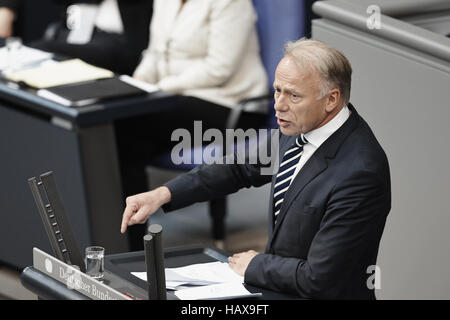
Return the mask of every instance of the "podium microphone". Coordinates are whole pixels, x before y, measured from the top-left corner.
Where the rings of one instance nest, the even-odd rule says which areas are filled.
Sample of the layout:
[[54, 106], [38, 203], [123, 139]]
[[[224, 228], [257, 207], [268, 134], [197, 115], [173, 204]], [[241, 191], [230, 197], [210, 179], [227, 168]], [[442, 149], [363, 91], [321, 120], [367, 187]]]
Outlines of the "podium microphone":
[[144, 236], [144, 244], [145, 260], [147, 276], [148, 292], [148, 296], [149, 300], [158, 300], [158, 288], [155, 264], [154, 240], [152, 235], [149, 234]]
[[165, 272], [164, 255], [162, 241], [162, 226], [158, 224], [151, 224], [148, 229], [149, 233], [153, 238], [154, 257], [157, 282], [157, 294], [158, 300], [167, 300], [166, 287]]

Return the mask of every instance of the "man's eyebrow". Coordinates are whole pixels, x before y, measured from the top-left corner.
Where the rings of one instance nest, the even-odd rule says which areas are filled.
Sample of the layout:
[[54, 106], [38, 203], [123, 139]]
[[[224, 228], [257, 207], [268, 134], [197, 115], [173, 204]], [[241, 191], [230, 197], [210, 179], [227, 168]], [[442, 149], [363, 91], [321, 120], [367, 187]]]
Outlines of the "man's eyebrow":
[[[291, 86], [285, 86], [283, 89], [282, 87], [283, 91], [284, 91], [291, 94], [293, 93], [297, 95], [301, 95], [300, 91], [298, 91], [295, 87]], [[278, 83], [274, 83], [273, 86], [274, 90], [275, 89], [279, 87]]]

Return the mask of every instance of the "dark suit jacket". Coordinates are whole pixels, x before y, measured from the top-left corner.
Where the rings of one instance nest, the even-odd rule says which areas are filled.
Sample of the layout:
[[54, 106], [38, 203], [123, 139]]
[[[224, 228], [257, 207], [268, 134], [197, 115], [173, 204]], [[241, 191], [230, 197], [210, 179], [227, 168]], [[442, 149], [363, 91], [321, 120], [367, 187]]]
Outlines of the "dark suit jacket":
[[[149, 28], [153, 6], [153, 0], [118, 0], [118, 4], [124, 29], [125, 38], [128, 39], [127, 44], [137, 48], [141, 51], [145, 49], [147, 46], [149, 38]], [[87, 3], [98, 4], [102, 2], [102, 0], [54, 0], [54, 2], [67, 4], [67, 5], [75, 3]]]
[[[142, 50], [147, 47], [149, 36], [149, 26], [152, 13], [152, 8], [153, 0], [118, 0], [118, 5], [123, 23], [125, 36], [129, 39], [135, 40], [130, 42], [132, 45], [137, 44]], [[17, 13], [19, 10], [26, 2], [25, 0], [0, 0], [0, 7], [5, 7], [9, 8]], [[53, 0], [53, 3], [67, 6], [76, 3], [87, 3], [98, 4], [102, 2], [102, 0]], [[44, 7], [43, 10], [48, 9]]]
[[[55, 39], [50, 40], [42, 39], [31, 43], [30, 45], [39, 49], [56, 53], [69, 57], [77, 57], [96, 65], [107, 68], [119, 73], [132, 74], [140, 60], [142, 51], [147, 48], [149, 39], [149, 29], [153, 8], [153, 0], [118, 0], [118, 4], [124, 29], [124, 35], [111, 34], [103, 32], [95, 32], [91, 42], [83, 45], [75, 45], [66, 43], [68, 31], [65, 27], [65, 10], [68, 5], [76, 3], [86, 3], [99, 4], [103, 0], [52, 0], [53, 5], [48, 4], [36, 9], [37, 1], [13, 0], [0, 0], [0, 7], [3, 6], [13, 9], [18, 15], [19, 19], [24, 20], [31, 9], [34, 15], [42, 18], [47, 12], [52, 10], [61, 11], [57, 16], [61, 17], [59, 22], [60, 26], [58, 34]], [[18, 27], [20, 29], [30, 29], [26, 26], [30, 21], [24, 21], [25, 25]], [[36, 26], [32, 25], [33, 29], [41, 29]], [[23, 30], [19, 33], [28, 33]], [[36, 10], [40, 11], [37, 15]]]
[[[350, 104], [351, 115], [348, 120], [320, 146], [300, 171], [292, 183], [285, 197], [276, 226], [273, 229], [273, 188], [275, 176], [261, 176], [258, 165], [222, 165], [200, 166], [166, 184], [172, 194], [172, 202], [165, 206], [165, 210], [175, 209], [197, 201], [202, 201], [234, 192], [244, 187], [259, 186], [272, 181], [269, 210], [269, 238], [265, 252], [256, 256], [249, 265], [245, 274], [245, 283], [299, 296], [303, 298], [332, 299], [375, 299], [374, 290], [367, 287], [367, 280], [372, 274], [367, 272], [368, 266], [375, 265], [380, 241], [391, 203], [390, 178], [388, 162], [384, 152], [367, 124]], [[293, 143], [296, 137], [280, 136], [280, 158]]]
[[[150, 22], [153, 10], [153, 0], [118, 0], [118, 4], [124, 30], [122, 35], [107, 33], [96, 30], [91, 41], [87, 44], [83, 45], [74, 45], [65, 43], [66, 33], [63, 33], [64, 43], [60, 41], [45, 42], [37, 47], [46, 50], [59, 53], [63, 55], [77, 57], [95, 65], [103, 67], [119, 73], [132, 74], [140, 61], [142, 51], [148, 47]], [[102, 2], [101, 0], [54, 0], [55, 2], [68, 4], [75, 3], [92, 3], [96, 4]]]
[[16, 18], [14, 22], [14, 36], [20, 36], [25, 43], [41, 38], [49, 24], [60, 18], [63, 8], [62, 6], [54, 4], [51, 0], [0, 0], [0, 7], [6, 7], [14, 11], [16, 15]]
[[20, 10], [19, 9], [21, 5], [23, 0], [0, 0], [0, 7], [6, 7], [14, 11]]

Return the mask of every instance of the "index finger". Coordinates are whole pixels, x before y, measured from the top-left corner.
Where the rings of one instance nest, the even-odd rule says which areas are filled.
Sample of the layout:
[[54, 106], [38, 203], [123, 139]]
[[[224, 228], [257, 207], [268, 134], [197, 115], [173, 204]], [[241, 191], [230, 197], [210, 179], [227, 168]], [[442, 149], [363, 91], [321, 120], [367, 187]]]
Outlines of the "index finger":
[[136, 210], [136, 206], [134, 205], [127, 205], [123, 214], [122, 222], [121, 227], [121, 231], [122, 235], [126, 230], [129, 222], [132, 216], [135, 214]]

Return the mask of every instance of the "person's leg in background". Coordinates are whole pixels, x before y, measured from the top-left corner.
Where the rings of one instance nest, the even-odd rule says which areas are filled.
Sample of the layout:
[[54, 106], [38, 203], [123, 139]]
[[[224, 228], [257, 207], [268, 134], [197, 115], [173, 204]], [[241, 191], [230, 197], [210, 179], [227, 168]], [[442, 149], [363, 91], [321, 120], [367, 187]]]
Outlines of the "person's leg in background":
[[[146, 173], [146, 167], [156, 155], [170, 153], [172, 149], [180, 141], [171, 141], [172, 132], [180, 127], [190, 132], [192, 144], [194, 135], [194, 121], [201, 121], [202, 127], [202, 135], [208, 129], [215, 128], [225, 134], [226, 124], [230, 112], [229, 108], [193, 97], [183, 96], [178, 101], [177, 105], [173, 106], [166, 112], [162, 112], [119, 120], [115, 122], [117, 144], [118, 148], [124, 197], [148, 191], [148, 183]], [[213, 224], [213, 238], [223, 240], [225, 236], [226, 201], [222, 199], [217, 199], [210, 202], [210, 211]], [[141, 250], [143, 245], [142, 238], [146, 232], [145, 225], [137, 225], [129, 228], [130, 243], [132, 250]], [[258, 128], [264, 117], [260, 115], [248, 114], [244, 113], [240, 125], [244, 129], [251, 127]], [[203, 142], [207, 145], [211, 142]]]
[[[150, 163], [152, 158], [163, 153], [169, 153], [179, 141], [171, 141], [172, 132], [179, 128], [187, 129], [193, 137], [194, 131], [194, 121], [202, 121], [203, 132], [210, 128], [224, 129], [226, 119], [229, 113], [228, 108], [210, 103], [193, 97], [181, 97], [176, 105], [170, 107], [167, 112], [161, 112], [122, 119], [115, 122], [115, 129], [121, 174], [124, 199], [129, 196], [148, 191], [148, 184], [146, 172], [146, 166]], [[131, 251], [142, 250], [143, 246], [142, 237], [146, 234], [145, 224], [132, 226], [127, 230], [130, 241]], [[223, 220], [225, 208], [214, 211], [223, 213], [223, 217], [219, 217], [213, 221]], [[218, 236], [222, 236], [218, 230]]]
[[[225, 154], [225, 136], [227, 121], [232, 109], [193, 97], [183, 97], [180, 102], [181, 107], [177, 115], [178, 122], [178, 127], [187, 129], [191, 134], [192, 138], [194, 134], [194, 121], [201, 121], [202, 127], [202, 134], [209, 129], [219, 129], [224, 139], [223, 151]], [[212, 224], [212, 236], [215, 246], [224, 249], [226, 236], [226, 225], [225, 221], [227, 212], [227, 204], [226, 197], [209, 200], [208, 206]], [[245, 130], [250, 128], [257, 129], [264, 125], [267, 121], [267, 116], [262, 114], [243, 112], [236, 127]], [[210, 141], [204, 141], [203, 145], [209, 145]], [[172, 147], [177, 142], [172, 142]]]
[[[146, 168], [152, 156], [162, 151], [163, 141], [161, 141], [161, 136], [167, 136], [165, 130], [161, 125], [161, 119], [168, 116], [160, 113], [122, 119], [115, 122], [115, 130], [117, 147], [121, 174], [122, 185], [122, 189], [124, 197], [124, 207], [126, 197], [148, 191], [148, 184], [146, 172]], [[127, 229], [131, 251], [143, 250], [143, 236], [147, 233], [145, 224], [132, 225]]]

